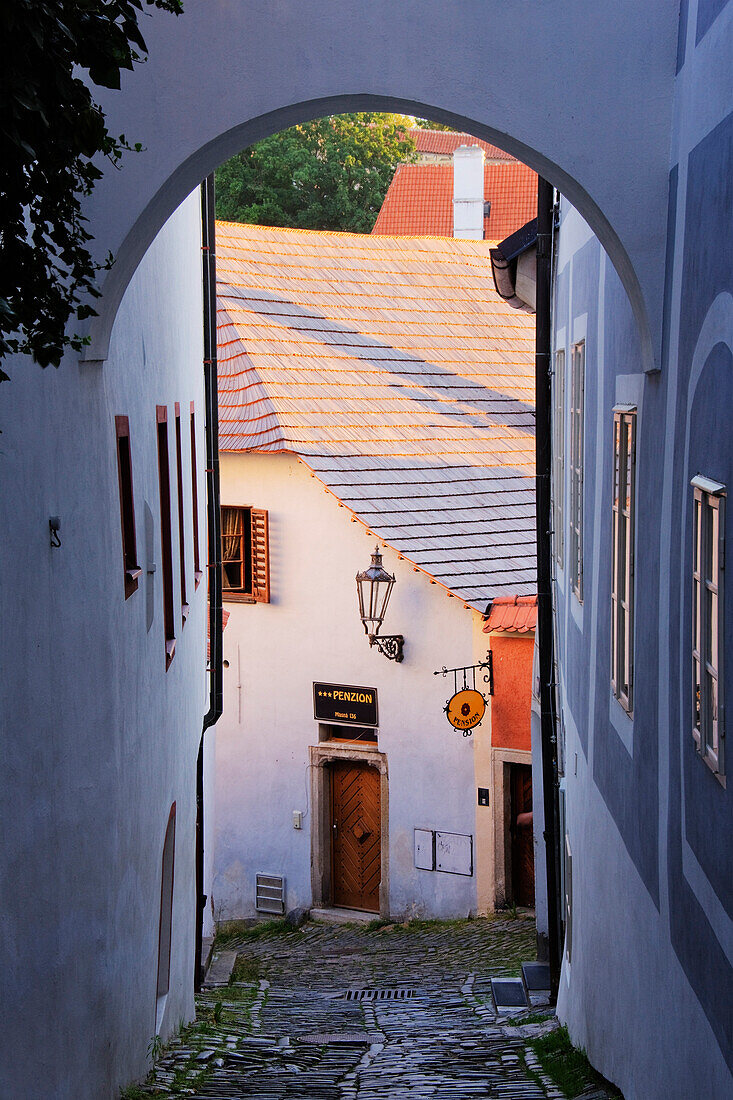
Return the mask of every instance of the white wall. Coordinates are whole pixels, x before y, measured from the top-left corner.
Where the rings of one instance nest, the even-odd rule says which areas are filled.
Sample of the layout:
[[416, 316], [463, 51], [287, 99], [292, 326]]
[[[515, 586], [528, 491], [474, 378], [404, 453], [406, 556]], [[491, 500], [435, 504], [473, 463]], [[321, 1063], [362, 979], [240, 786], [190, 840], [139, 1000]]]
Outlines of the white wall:
[[[146, 1072], [146, 1047], [155, 1030], [157, 953], [162, 849], [171, 802], [177, 803], [171, 986], [162, 1033], [192, 1014], [194, 847], [196, 751], [205, 707], [205, 584], [193, 591], [192, 528], [188, 411], [193, 399], [197, 410], [201, 544], [205, 548], [200, 226], [199, 199], [195, 192], [161, 230], [126, 293], [114, 328], [110, 357], [103, 366], [81, 366], [73, 355], [45, 371], [20, 356], [6, 365], [12, 381], [4, 384], [0, 452], [0, 514], [3, 518], [0, 606], [3, 741], [2, 796], [3, 817], [2, 872], [4, 970], [0, 996], [5, 1055], [0, 1093], [15, 1100], [111, 1100], [129, 1080]], [[125, 601], [114, 416], [130, 418], [138, 554], [145, 566], [145, 504], [152, 513], [155, 553], [154, 621], [146, 630], [146, 582]], [[178, 644], [172, 666], [165, 672], [160, 573], [156, 404], [168, 405], [173, 502], [173, 560]], [[181, 633], [173, 403], [180, 400], [183, 413], [183, 476], [190, 615]], [[49, 515], [61, 517], [61, 548], [49, 548]]]
[[[254, 874], [268, 872], [287, 875], [287, 909], [311, 905], [308, 745], [318, 744], [318, 727], [313, 717], [312, 682], [320, 681], [377, 687], [379, 700], [379, 750], [387, 754], [389, 774], [390, 900], [391, 914], [424, 913], [436, 916], [465, 915], [476, 906], [475, 878], [414, 869], [413, 829], [419, 827], [475, 834], [473, 741], [451, 728], [442, 710], [453, 684], [433, 675], [435, 668], [473, 663], [473, 619], [479, 617], [387, 548], [383, 562], [397, 579], [382, 632], [405, 635], [405, 661], [399, 665], [370, 649], [358, 615], [355, 573], [368, 565], [375, 542], [293, 455], [221, 455], [222, 504], [267, 507], [270, 526], [271, 604], [225, 604], [231, 615], [224, 633], [224, 714], [217, 727], [215, 819], [216, 829], [214, 904], [219, 919], [254, 915]], [[292, 829], [293, 810], [304, 811], [303, 830]], [[239, 719], [238, 651], [241, 668], [241, 723]]]

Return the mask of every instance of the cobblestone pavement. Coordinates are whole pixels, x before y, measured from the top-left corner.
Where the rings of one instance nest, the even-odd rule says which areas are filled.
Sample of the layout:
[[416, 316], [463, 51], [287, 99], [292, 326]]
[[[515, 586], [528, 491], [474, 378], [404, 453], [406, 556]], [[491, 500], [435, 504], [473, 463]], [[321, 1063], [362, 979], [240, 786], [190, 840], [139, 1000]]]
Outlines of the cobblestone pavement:
[[[418, 922], [380, 927], [307, 923], [299, 930], [280, 931], [226, 945], [240, 952], [235, 984], [203, 994], [198, 1003], [200, 1025], [172, 1044], [157, 1063], [154, 1081], [134, 1096], [192, 1096], [201, 1100], [292, 1100], [442, 1100], [478, 1097], [518, 1100], [560, 1100], [563, 1095], [542, 1071], [527, 1041], [556, 1026], [548, 1008], [539, 1002], [522, 1014], [533, 1018], [527, 1025], [497, 1014], [490, 993], [490, 977], [518, 975], [520, 962], [534, 958], [534, 926], [528, 918], [453, 922]], [[582, 1096], [599, 1100], [608, 1094], [591, 1087]]]

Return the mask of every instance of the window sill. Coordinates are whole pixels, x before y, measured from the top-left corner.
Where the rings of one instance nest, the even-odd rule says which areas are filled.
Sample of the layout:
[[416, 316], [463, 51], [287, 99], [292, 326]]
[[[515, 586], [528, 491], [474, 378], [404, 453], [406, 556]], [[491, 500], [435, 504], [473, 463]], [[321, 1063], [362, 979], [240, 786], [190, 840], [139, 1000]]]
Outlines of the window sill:
[[135, 567], [130, 569], [125, 570], [125, 599], [127, 599], [138, 589], [138, 581], [144, 571], [140, 567]]
[[175, 639], [170, 639], [166, 641], [165, 649], [166, 655], [166, 672], [171, 665], [175, 652], [176, 643]]
[[696, 744], [697, 752], [700, 758], [723, 788], [727, 789], [726, 775], [718, 770], [718, 762], [712, 757], [702, 750], [700, 745], [699, 734], [696, 738], [694, 734], [693, 735]]
[[222, 602], [233, 602], [250, 604], [254, 604], [258, 602], [253, 596], [245, 593], [229, 590], [224, 590], [222, 593]]
[[182, 625], [185, 625], [189, 612], [190, 606], [187, 602], [182, 605]]
[[195, 589], [197, 589], [201, 580], [203, 576], [203, 572], [198, 569], [195, 573]]

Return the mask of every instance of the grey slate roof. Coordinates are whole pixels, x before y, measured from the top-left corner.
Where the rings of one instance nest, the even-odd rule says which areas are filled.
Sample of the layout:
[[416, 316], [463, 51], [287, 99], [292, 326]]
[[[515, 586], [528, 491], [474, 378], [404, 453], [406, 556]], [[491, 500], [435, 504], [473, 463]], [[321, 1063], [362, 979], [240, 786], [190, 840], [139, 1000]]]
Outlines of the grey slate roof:
[[534, 319], [505, 305], [493, 289], [488, 242], [432, 238], [394, 238], [267, 228], [218, 222], [217, 242], [220, 445], [223, 451], [294, 452], [360, 523], [464, 602], [480, 610], [496, 595], [527, 595], [536, 592], [534, 536]]

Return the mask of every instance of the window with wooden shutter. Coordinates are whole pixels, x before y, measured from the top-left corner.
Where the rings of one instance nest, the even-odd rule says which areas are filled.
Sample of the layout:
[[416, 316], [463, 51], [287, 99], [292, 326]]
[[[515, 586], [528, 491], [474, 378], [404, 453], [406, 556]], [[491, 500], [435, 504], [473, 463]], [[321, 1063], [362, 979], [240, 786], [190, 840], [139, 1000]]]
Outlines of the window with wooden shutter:
[[252, 572], [252, 593], [256, 601], [268, 603], [270, 599], [269, 564], [269, 540], [268, 517], [267, 511], [253, 508], [251, 512], [251, 550]]
[[269, 547], [268, 514], [265, 510], [246, 507], [223, 506], [221, 514], [223, 598], [233, 602], [270, 602], [269, 568]]

